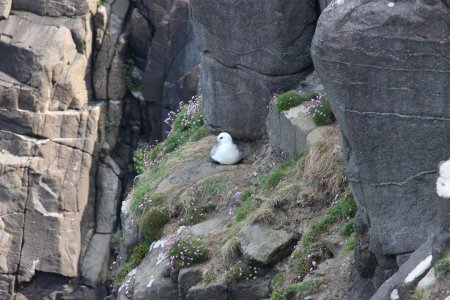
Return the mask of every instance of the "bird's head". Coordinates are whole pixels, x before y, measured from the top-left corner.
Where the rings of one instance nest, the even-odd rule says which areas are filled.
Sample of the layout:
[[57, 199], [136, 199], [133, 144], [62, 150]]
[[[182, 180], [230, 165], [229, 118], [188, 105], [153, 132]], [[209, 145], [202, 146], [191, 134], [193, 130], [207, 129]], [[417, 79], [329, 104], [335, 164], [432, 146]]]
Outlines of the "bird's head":
[[218, 144], [219, 143], [232, 143], [232, 139], [231, 135], [225, 132], [220, 133], [217, 137]]

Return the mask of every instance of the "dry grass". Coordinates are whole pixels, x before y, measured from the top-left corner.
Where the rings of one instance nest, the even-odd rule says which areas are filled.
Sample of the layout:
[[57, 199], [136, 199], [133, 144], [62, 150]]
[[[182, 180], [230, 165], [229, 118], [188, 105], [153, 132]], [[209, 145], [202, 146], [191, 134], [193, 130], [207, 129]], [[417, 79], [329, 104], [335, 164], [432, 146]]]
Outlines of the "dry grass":
[[306, 158], [303, 173], [303, 178], [307, 181], [312, 182], [317, 192], [321, 192], [333, 195], [340, 193], [343, 189], [345, 183], [344, 166], [341, 154], [341, 140], [339, 128], [337, 126], [333, 126], [330, 130], [330, 134], [328, 138], [311, 149]]
[[233, 236], [225, 243], [221, 249], [222, 258], [224, 263], [227, 265], [231, 264], [241, 256], [241, 252], [239, 248], [239, 243], [236, 237], [234, 236]]

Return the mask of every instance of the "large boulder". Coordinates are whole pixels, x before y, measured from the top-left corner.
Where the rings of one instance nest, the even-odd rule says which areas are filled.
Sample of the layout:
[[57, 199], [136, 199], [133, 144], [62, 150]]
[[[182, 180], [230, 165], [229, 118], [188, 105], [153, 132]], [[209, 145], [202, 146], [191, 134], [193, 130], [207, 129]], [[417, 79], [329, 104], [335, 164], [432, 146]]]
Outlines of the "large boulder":
[[[396, 269], [395, 256], [414, 251], [434, 232], [441, 226], [448, 228], [450, 205], [440, 201], [435, 192], [436, 171], [439, 162], [448, 158], [450, 142], [450, 112], [449, 108], [450, 80], [450, 51], [449, 30], [450, 10], [446, 1], [389, 2], [356, 0], [352, 1], [333, 1], [323, 12], [320, 18], [311, 51], [316, 69], [328, 94], [334, 112], [343, 133], [344, 143], [344, 155], [348, 178], [358, 206], [356, 226], [360, 241], [365, 241], [365, 245], [359, 245], [358, 249], [369, 249], [376, 257], [382, 269]], [[360, 257], [368, 258], [367, 253]]]
[[238, 138], [257, 138], [265, 133], [265, 117], [268, 111], [267, 106], [273, 92], [288, 89], [296, 85], [306, 74], [311, 65], [309, 49], [318, 15], [317, 2], [307, 0], [299, 2], [285, 0], [279, 1], [226, 1], [190, 0], [194, 30], [197, 44], [201, 52], [202, 62], [201, 86], [205, 102], [205, 120], [209, 130], [216, 132], [225, 131]]

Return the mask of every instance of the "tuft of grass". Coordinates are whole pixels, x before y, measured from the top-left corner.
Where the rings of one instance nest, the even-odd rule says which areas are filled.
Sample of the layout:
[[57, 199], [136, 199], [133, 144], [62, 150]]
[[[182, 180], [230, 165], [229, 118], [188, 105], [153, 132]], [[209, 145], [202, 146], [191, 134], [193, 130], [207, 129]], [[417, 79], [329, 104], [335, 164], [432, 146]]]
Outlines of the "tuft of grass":
[[139, 229], [143, 236], [144, 240], [150, 242], [157, 241], [161, 236], [164, 225], [168, 222], [170, 218], [170, 214], [167, 208], [163, 206], [155, 207], [157, 206], [151, 206], [145, 208], [139, 220]]
[[344, 251], [351, 251], [355, 248], [356, 242], [356, 234], [354, 231], [348, 238], [346, 243], [345, 244], [342, 249]]
[[284, 290], [283, 295], [286, 298], [293, 296], [306, 296], [319, 292], [326, 282], [325, 278], [321, 277], [313, 279], [304, 281], [303, 282], [287, 286]]
[[340, 235], [344, 236], [345, 237], [349, 237], [354, 231], [354, 217], [347, 222], [342, 225], [339, 230]]
[[225, 278], [226, 282], [229, 284], [235, 284], [241, 281], [245, 280], [249, 280], [255, 278], [258, 271], [256, 267], [252, 267], [244, 264], [240, 262], [231, 267], [227, 272]]
[[128, 261], [121, 264], [118, 269], [114, 276], [114, 285], [117, 289], [121, 286], [127, 275], [131, 271], [139, 265], [142, 261], [149, 250], [150, 244], [148, 241], [144, 241], [133, 248], [131, 252], [130, 258]]
[[301, 103], [305, 101], [305, 98], [304, 98], [295, 91], [288, 91], [277, 96], [275, 99], [274, 108], [279, 112], [283, 111], [288, 110], [293, 107], [300, 105]]
[[205, 220], [207, 214], [216, 210], [217, 206], [213, 203], [209, 202], [207, 204], [196, 207], [192, 206], [187, 208], [185, 214], [184, 213], [185, 224], [189, 226], [191, 226], [201, 222]]
[[252, 196], [252, 191], [249, 189], [247, 189], [242, 192], [240, 200], [240, 206], [236, 209], [234, 219], [236, 222], [240, 222], [247, 218], [249, 214], [253, 209], [253, 204], [254, 200]]
[[226, 264], [230, 264], [235, 260], [241, 255], [241, 252], [239, 248], [239, 243], [236, 237], [234, 236], [233, 236], [224, 244], [221, 250], [221, 252], [223, 260]]
[[104, 6], [104, 0], [98, 0], [97, 2], [97, 6], [100, 7], [100, 6]]
[[213, 270], [209, 270], [204, 273], [202, 278], [202, 282], [206, 284], [209, 284], [215, 281], [217, 277]]
[[326, 253], [323, 248], [323, 247], [319, 241], [322, 234], [328, 230], [332, 225], [347, 219], [348, 218], [353, 218], [356, 213], [356, 204], [350, 192], [347, 189], [340, 198], [328, 208], [327, 212], [320, 219], [313, 221], [308, 229], [301, 238], [299, 248], [294, 251], [292, 255], [293, 262], [297, 270], [297, 275], [303, 277], [306, 275], [311, 267], [311, 259], [318, 263], [324, 260]]
[[443, 258], [439, 260], [434, 264], [435, 271], [439, 278], [440, 277], [445, 276], [446, 274], [450, 272], [450, 262], [448, 259], [444, 258]]
[[329, 131], [329, 136], [323, 142], [318, 144], [311, 148], [304, 162], [303, 176], [305, 181], [312, 182], [314, 189], [318, 192], [324, 192], [333, 195], [339, 194], [343, 190], [345, 183], [344, 164], [341, 156], [339, 144], [341, 144], [340, 129], [336, 126], [332, 126]]
[[270, 172], [268, 174], [261, 177], [258, 183], [258, 185], [263, 193], [266, 194], [276, 188], [279, 183], [284, 179], [287, 174], [289, 169], [293, 166], [294, 162], [295, 161], [289, 160], [284, 162], [276, 167]]
[[272, 290], [276, 290], [279, 289], [285, 278], [283, 273], [278, 273], [272, 278], [271, 285]]

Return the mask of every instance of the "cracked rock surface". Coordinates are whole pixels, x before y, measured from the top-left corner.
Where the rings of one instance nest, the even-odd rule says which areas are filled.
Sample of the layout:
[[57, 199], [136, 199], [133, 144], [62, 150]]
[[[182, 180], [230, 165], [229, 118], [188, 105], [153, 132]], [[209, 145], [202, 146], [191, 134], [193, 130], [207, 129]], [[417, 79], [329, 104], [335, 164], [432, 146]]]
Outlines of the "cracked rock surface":
[[190, 0], [194, 31], [197, 44], [201, 52], [201, 80], [202, 90], [205, 101], [205, 120], [209, 129], [215, 132], [226, 131], [236, 138], [255, 139], [265, 134], [265, 117], [268, 111], [267, 107], [273, 93], [289, 89], [305, 77], [311, 64], [309, 49], [318, 16], [317, 2], [311, 1], [294, 2], [289, 0], [275, 1], [224, 1]]
[[[450, 142], [450, 112], [449, 108], [450, 82], [450, 40], [448, 35], [450, 10], [443, 1], [425, 2], [395, 2], [394, 7], [382, 1], [335, 1], [325, 9], [318, 24], [312, 47], [312, 55], [316, 69], [329, 95], [333, 110], [342, 130], [344, 139], [344, 153], [348, 178], [359, 209], [355, 228], [359, 234], [357, 249], [371, 253], [357, 254], [358, 258], [376, 255], [378, 265], [385, 270], [394, 270], [398, 267], [395, 261], [397, 255], [413, 252], [434, 232], [441, 226], [448, 228], [449, 205], [439, 199], [435, 191], [436, 173], [439, 162], [448, 159]], [[363, 275], [371, 278], [372, 273]], [[365, 259], [372, 263], [374, 259]]]

